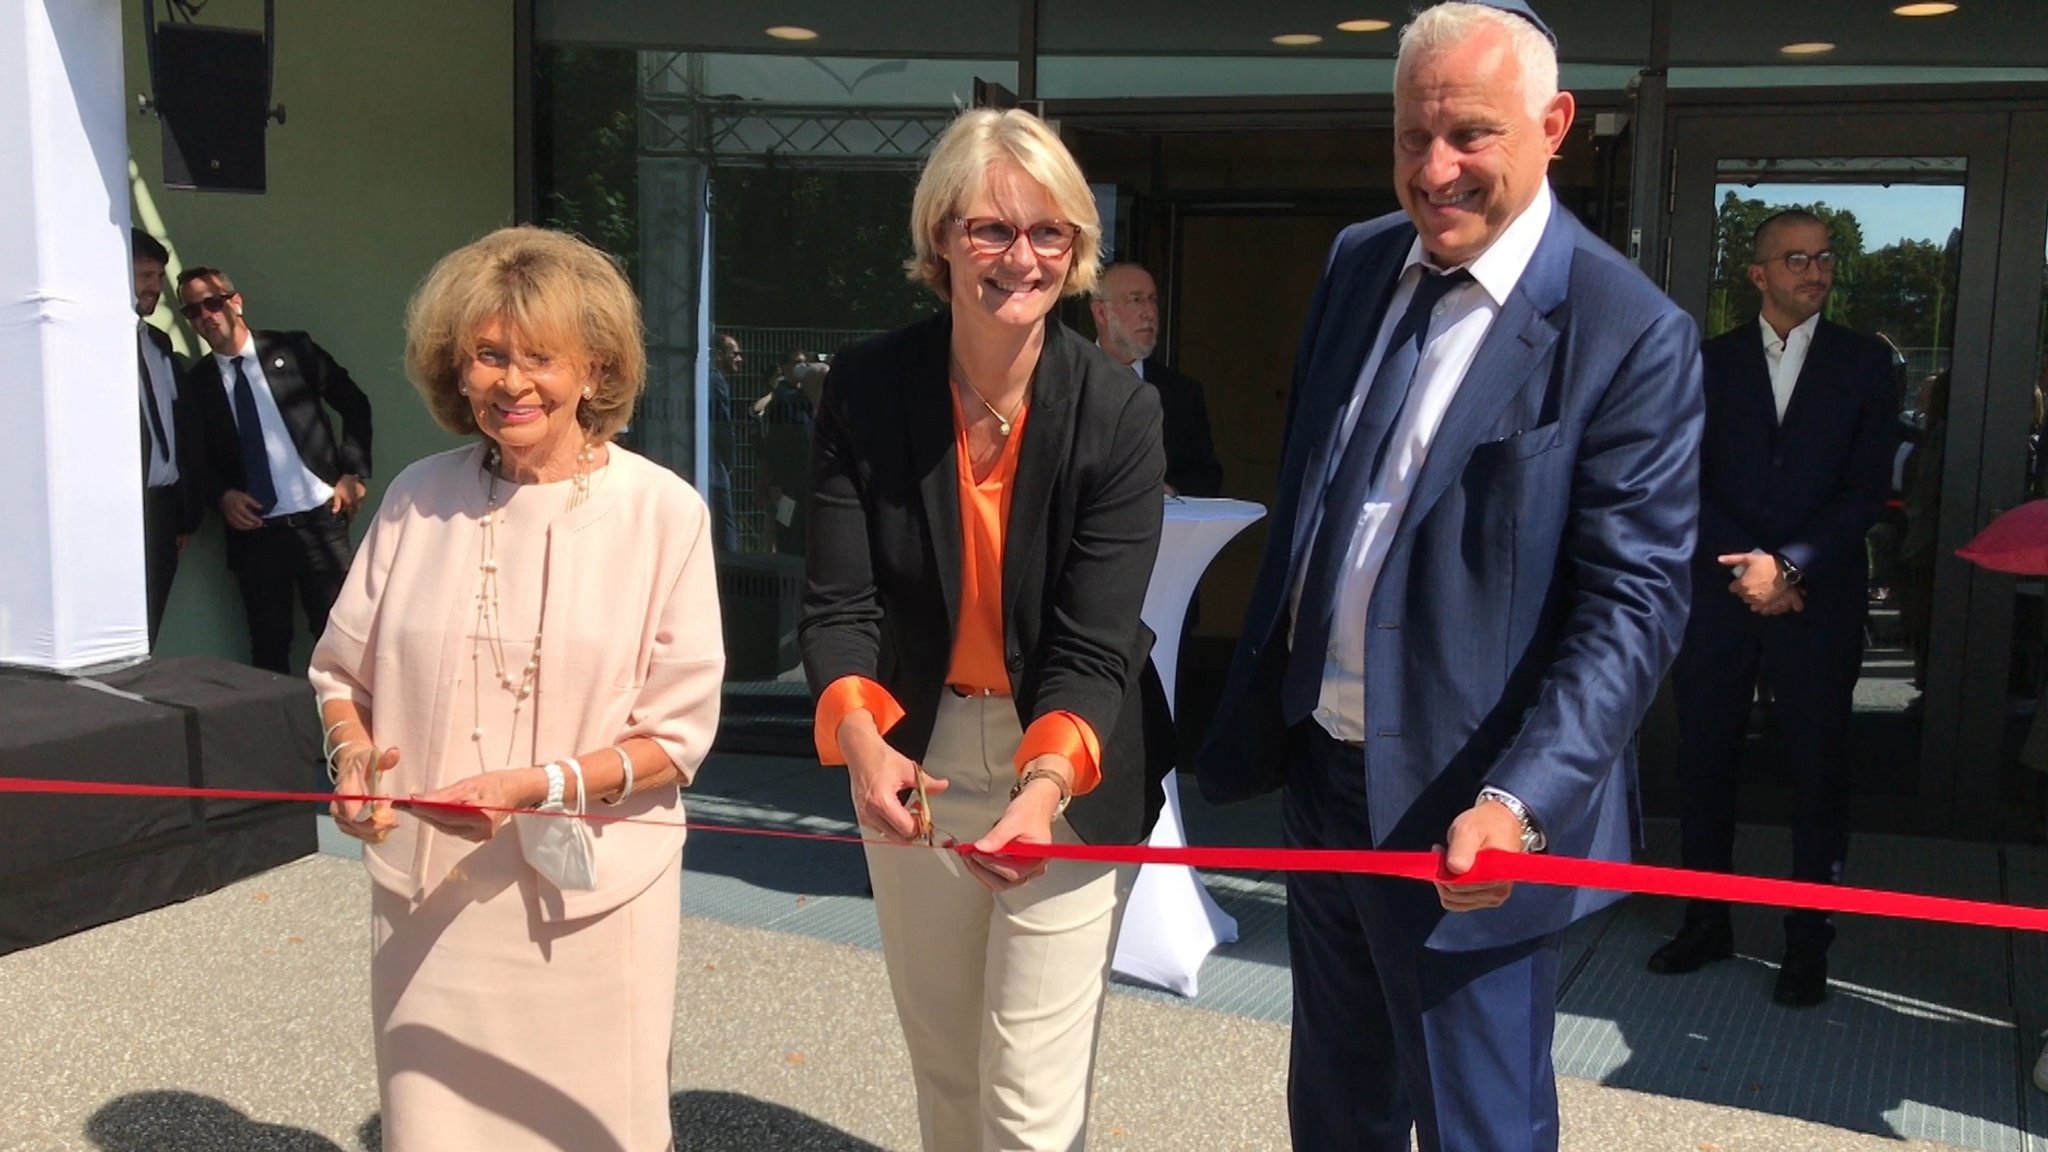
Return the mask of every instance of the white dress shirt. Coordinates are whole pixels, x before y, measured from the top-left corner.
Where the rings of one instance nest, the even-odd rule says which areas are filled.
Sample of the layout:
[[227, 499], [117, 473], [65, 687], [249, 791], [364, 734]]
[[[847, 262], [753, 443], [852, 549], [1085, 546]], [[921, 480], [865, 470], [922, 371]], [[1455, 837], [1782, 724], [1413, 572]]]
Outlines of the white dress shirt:
[[1778, 419], [1782, 423], [1821, 316], [1817, 313], [1794, 328], [1781, 339], [1769, 322], [1760, 316], [1759, 321]]
[[330, 502], [334, 490], [306, 467], [285, 423], [257, 353], [252, 336], [246, 339], [237, 357], [215, 356], [229, 408], [239, 427], [240, 416], [234, 408], [235, 364], [239, 359], [250, 384], [261, 427], [278, 502], [262, 515], [272, 517], [305, 512]]
[[147, 323], [138, 320], [137, 336], [142, 362], [147, 370], [148, 394], [160, 420], [167, 443], [160, 443], [152, 428], [149, 436], [151, 450], [146, 487], [159, 488], [175, 484], [181, 479], [175, 456], [176, 430], [173, 406], [178, 394], [175, 365], [144, 329]]
[[[1340, 578], [1315, 720], [1337, 740], [1358, 742], [1365, 736], [1365, 658], [1367, 611], [1372, 593], [1436, 431], [1487, 333], [1533, 256], [1552, 214], [1554, 198], [1545, 182], [1532, 203], [1485, 252], [1465, 266], [1473, 281], [1450, 291], [1434, 309], [1407, 402], [1397, 420], [1382, 468], [1359, 509]], [[1351, 398], [1341, 415], [1341, 431], [1331, 454], [1332, 463], [1340, 459], [1384, 354], [1391, 329], [1400, 321], [1429, 262], [1419, 237], [1411, 249]], [[1289, 600], [1298, 609], [1303, 574], [1298, 574]], [[1329, 477], [1309, 477], [1307, 482], [1318, 486], [1317, 499]], [[1307, 539], [1313, 539], [1317, 524], [1309, 523]]]

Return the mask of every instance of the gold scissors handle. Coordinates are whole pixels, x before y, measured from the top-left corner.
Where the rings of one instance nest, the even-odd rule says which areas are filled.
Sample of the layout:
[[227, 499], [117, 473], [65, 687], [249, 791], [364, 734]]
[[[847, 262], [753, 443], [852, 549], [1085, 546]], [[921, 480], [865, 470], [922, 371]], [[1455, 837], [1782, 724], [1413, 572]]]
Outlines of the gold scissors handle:
[[918, 809], [917, 813], [918, 827], [917, 838], [921, 839], [928, 847], [933, 845], [935, 840], [934, 826], [926, 783], [926, 774], [918, 764], [914, 769]]

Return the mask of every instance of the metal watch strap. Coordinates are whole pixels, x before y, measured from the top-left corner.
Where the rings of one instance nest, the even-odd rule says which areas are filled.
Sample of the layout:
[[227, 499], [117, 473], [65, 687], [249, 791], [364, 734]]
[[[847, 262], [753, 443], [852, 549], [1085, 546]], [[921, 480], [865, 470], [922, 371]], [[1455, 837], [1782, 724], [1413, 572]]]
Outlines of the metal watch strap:
[[1054, 812], [1055, 817], [1063, 815], [1072, 800], [1072, 793], [1069, 785], [1058, 773], [1050, 769], [1041, 767], [1028, 770], [1017, 780], [1010, 792], [1010, 799], [1015, 800], [1032, 781], [1043, 778], [1054, 782], [1059, 791], [1059, 799]]
[[1522, 850], [1528, 853], [1541, 853], [1547, 846], [1547, 839], [1537, 827], [1527, 806], [1515, 796], [1498, 788], [1486, 787], [1481, 790], [1479, 799], [1494, 801], [1509, 810], [1517, 819], [1521, 828]]

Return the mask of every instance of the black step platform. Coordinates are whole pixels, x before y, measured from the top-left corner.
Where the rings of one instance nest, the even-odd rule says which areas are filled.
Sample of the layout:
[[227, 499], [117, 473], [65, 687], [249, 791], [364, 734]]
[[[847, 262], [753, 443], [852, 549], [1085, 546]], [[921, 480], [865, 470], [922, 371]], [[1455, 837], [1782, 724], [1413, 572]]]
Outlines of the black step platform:
[[[306, 791], [321, 781], [319, 724], [307, 682], [211, 658], [154, 660], [104, 676], [68, 677], [0, 668], [0, 775], [111, 783]], [[55, 795], [0, 795], [0, 955], [195, 896], [315, 851], [315, 822], [307, 804]]]

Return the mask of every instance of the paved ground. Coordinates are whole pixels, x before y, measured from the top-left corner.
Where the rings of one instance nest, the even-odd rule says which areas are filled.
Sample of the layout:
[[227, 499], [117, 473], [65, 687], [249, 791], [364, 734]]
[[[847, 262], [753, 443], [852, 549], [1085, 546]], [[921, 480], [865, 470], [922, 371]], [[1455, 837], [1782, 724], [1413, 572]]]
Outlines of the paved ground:
[[[1711, 1152], [1949, 1148], [2039, 1149], [2045, 1099], [2025, 1087], [2020, 1060], [2044, 1014], [2028, 981], [2048, 960], [2039, 943], [1999, 933], [1846, 925], [1829, 1007], [1799, 1014], [1769, 1006], [1770, 916], [1756, 912], [1740, 925], [1743, 959], [1676, 982], [1641, 974], [1641, 956], [1671, 911], [1649, 902], [1629, 905], [1574, 934], [1558, 1044], [1567, 1149]], [[367, 1018], [365, 879], [354, 861], [319, 855], [174, 907], [0, 959], [0, 1151], [83, 1149], [160, 1152], [319, 1152], [378, 1149], [377, 1103]], [[907, 1076], [853, 850], [708, 835], [693, 836], [686, 879], [673, 1082], [680, 1149], [913, 1149], [916, 1144]], [[1284, 1149], [1285, 953], [1271, 878], [1220, 877], [1213, 886], [1246, 935], [1205, 967], [1199, 1003], [1121, 987], [1108, 1008], [1091, 1147], [1130, 1149]], [[707, 768], [695, 819], [827, 828], [840, 818], [838, 780], [791, 761], [723, 756]], [[1896, 841], [1858, 845], [1867, 883], [1938, 880], [1918, 886], [2048, 903], [2048, 869], [2031, 850]], [[1222, 815], [1191, 806], [1188, 822], [1199, 840], [1258, 843], [1270, 834], [1257, 810]], [[1743, 850], [1768, 871], [1775, 838], [1756, 833]]]

